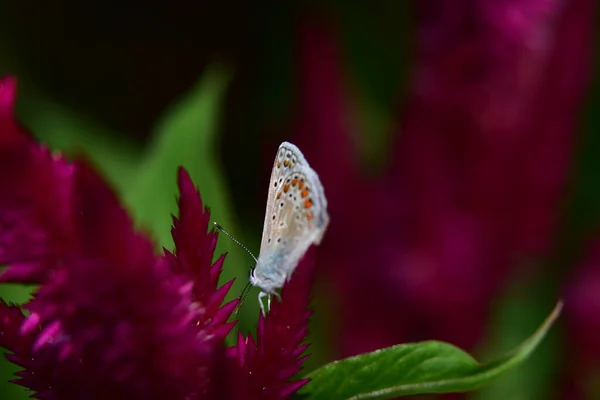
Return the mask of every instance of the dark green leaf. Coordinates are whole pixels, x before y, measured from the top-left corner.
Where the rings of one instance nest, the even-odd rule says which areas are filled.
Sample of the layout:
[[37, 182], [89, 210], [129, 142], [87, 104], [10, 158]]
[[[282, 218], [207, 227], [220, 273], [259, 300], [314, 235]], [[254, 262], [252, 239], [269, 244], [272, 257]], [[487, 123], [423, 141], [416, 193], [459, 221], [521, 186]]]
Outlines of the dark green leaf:
[[514, 350], [498, 360], [481, 364], [465, 352], [447, 343], [432, 341], [399, 345], [335, 362], [314, 371], [307, 376], [312, 380], [300, 392], [312, 399], [383, 399], [416, 394], [462, 392], [469, 391], [489, 383], [505, 372], [521, 364], [533, 351], [541, 341], [561, 311], [563, 303], [559, 302], [551, 314], [537, 331]]
[[132, 211], [138, 221], [152, 232], [161, 246], [172, 248], [171, 227], [172, 222], [171, 215], [177, 213], [176, 198], [178, 194], [177, 181], [177, 170], [180, 165], [186, 168], [196, 185], [200, 187], [203, 202], [216, 210], [216, 218], [229, 228], [229, 202], [216, 155], [215, 140], [218, 130], [218, 118], [224, 93], [230, 78], [230, 72], [220, 66], [213, 66], [206, 70], [197, 85], [190, 90], [188, 94], [171, 106], [157, 125], [155, 134], [138, 168], [135, 182], [125, 190], [125, 200], [132, 207]]

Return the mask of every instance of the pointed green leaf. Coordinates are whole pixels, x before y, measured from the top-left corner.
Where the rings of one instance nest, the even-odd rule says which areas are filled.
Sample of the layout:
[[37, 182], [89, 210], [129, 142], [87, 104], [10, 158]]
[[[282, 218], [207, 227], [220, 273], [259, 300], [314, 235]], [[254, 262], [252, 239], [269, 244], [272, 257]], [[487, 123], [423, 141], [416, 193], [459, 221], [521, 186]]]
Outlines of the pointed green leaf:
[[431, 341], [409, 344], [403, 344], [334, 362], [314, 371], [307, 376], [312, 381], [299, 392], [312, 399], [384, 399], [415, 394], [465, 392], [490, 383], [503, 373], [521, 364], [533, 351], [541, 341], [561, 311], [563, 303], [559, 302], [551, 314], [535, 333], [514, 350], [498, 360], [481, 364], [465, 352], [447, 343]]
[[190, 174], [196, 185], [200, 187], [204, 203], [220, 210], [226, 199], [226, 191], [222, 181], [216, 155], [214, 139], [218, 130], [217, 125], [221, 102], [229, 79], [229, 72], [218, 66], [207, 69], [195, 87], [166, 111], [165, 115], [157, 125], [156, 131], [137, 172], [137, 180], [125, 193], [126, 202], [131, 205], [132, 211], [138, 220], [154, 234], [159, 244], [168, 248], [172, 247], [170, 229], [172, 222], [170, 215], [177, 211], [175, 198], [178, 194], [177, 181], [177, 168], [182, 165]]
[[[232, 213], [232, 207], [228, 191], [219, 161], [217, 142], [219, 129], [218, 122], [225, 93], [231, 77], [231, 71], [222, 65], [217, 64], [207, 67], [199, 81], [185, 96], [170, 107], [157, 125], [155, 134], [138, 169], [135, 182], [125, 190], [124, 197], [138, 223], [152, 234], [159, 245], [172, 250], [173, 244], [171, 234], [172, 216], [177, 214], [176, 198], [179, 192], [177, 186], [177, 168], [182, 165], [188, 172], [194, 183], [200, 190], [203, 202], [211, 211], [211, 217], [233, 233], [238, 233]], [[248, 276], [251, 258], [237, 250], [228, 254], [227, 265], [221, 277], [222, 281], [238, 276]], [[219, 240], [215, 254], [220, 255], [236, 245], [228, 240]], [[239, 281], [230, 292], [228, 299], [238, 293], [245, 282]]]
[[[538, 316], [544, 313], [548, 303], [554, 296], [554, 283], [530, 285], [527, 278], [523, 281], [515, 280], [505, 291], [504, 297], [496, 298], [497, 310], [488, 323], [489, 338], [483, 346], [482, 356], [500, 354], [505, 349], [514, 347], [520, 343], [521, 339], [537, 328]], [[535, 355], [527, 363], [527, 373], [521, 373], [520, 369], [509, 372], [472, 395], [470, 400], [502, 400], [509, 399], [514, 400], [547, 399], [552, 398], [557, 386], [550, 384], [549, 379], [560, 374], [563, 366], [561, 362], [563, 356], [558, 332], [554, 331], [549, 333], [541, 344], [536, 348]]]

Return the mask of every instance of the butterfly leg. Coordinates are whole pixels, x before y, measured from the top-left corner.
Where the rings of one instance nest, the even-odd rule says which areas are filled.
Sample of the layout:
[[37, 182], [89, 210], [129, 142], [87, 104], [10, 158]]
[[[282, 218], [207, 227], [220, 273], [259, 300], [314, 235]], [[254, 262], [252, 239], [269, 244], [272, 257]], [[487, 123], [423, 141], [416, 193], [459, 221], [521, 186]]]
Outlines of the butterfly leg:
[[264, 308], [264, 304], [262, 299], [267, 295], [265, 292], [261, 291], [258, 296], [258, 299], [261, 310], [263, 316], [266, 316], [265, 310]]
[[272, 297], [270, 293], [267, 296], [267, 311], [270, 311], [271, 300], [271, 296]]

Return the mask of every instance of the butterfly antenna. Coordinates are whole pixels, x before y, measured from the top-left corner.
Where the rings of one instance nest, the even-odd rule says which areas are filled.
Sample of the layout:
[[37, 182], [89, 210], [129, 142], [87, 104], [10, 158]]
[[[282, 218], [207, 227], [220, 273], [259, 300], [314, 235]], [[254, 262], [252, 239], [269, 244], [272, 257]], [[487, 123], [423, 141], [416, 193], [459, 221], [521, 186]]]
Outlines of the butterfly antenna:
[[256, 261], [254, 262], [258, 262], [257, 258], [254, 255], [247, 247], [242, 244], [222, 227], [216, 222], [214, 222], [215, 227], [218, 229], [243, 249]]
[[251, 282], [248, 282], [245, 286], [240, 296], [240, 300], [237, 305], [235, 309], [235, 314], [238, 315], [241, 308], [241, 307], [249, 293], [251, 286]]

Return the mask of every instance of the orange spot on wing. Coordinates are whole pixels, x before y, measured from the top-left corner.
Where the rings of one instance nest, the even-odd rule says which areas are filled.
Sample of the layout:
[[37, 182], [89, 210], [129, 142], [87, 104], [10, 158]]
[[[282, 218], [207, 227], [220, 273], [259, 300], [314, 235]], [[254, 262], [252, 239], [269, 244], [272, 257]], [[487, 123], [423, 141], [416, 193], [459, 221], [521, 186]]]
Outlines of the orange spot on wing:
[[279, 160], [277, 163], [277, 167], [280, 168], [281, 167], [281, 163]]
[[293, 179], [291, 182], [292, 186], [295, 186], [297, 183], [297, 179]]
[[310, 199], [306, 199], [304, 203], [304, 207], [305, 209], [309, 209], [312, 205], [312, 201]]
[[289, 190], [290, 186], [289, 184], [285, 184], [283, 188], [284, 193], [287, 193]]
[[290, 163], [290, 168], [294, 168], [294, 164], [292, 163]]
[[281, 192], [279, 192], [276, 197], [276, 198], [278, 201], [281, 197]]
[[285, 159], [287, 160], [284, 160], [284, 166], [287, 167], [288, 167], [290, 163], [289, 160]]
[[301, 179], [298, 185], [300, 189], [303, 189], [304, 187], [304, 181], [302, 180]]
[[311, 221], [313, 217], [311, 213], [307, 213], [309, 214], [306, 214], [306, 217], [308, 221]]
[[303, 189], [301, 193], [301, 197], [304, 198], [307, 196], [308, 196], [308, 191], [307, 189]]

